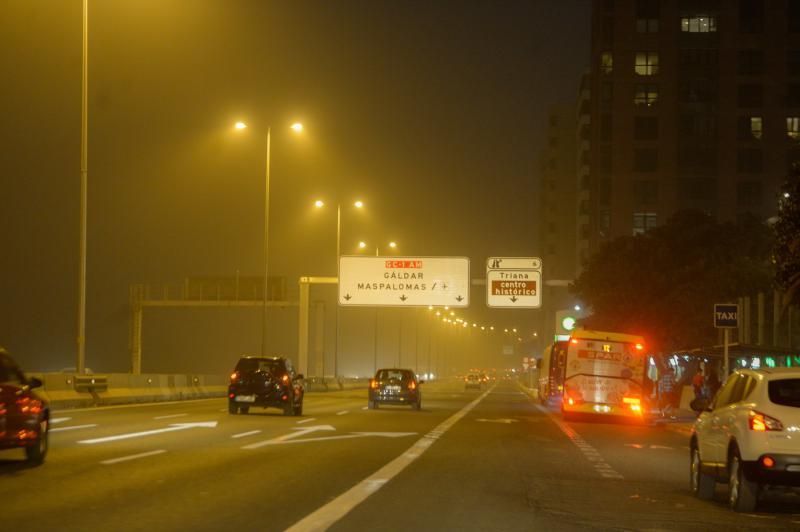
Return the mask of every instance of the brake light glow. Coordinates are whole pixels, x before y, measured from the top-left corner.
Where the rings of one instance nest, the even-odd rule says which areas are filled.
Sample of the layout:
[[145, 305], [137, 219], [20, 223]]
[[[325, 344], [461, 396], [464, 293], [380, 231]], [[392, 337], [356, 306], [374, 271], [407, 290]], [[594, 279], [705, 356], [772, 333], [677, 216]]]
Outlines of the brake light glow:
[[230, 379], [231, 381], [235, 381], [238, 379], [239, 375], [239, 373], [237, 372], [235, 372], [230, 375]]
[[233, 399], [235, 396], [235, 394], [234, 393], [230, 393], [229, 396], [229, 398]]
[[408, 389], [411, 390], [415, 390], [417, 385], [416, 386], [416, 382], [412, 381], [411, 381], [408, 386]]
[[34, 399], [28, 397], [24, 397], [17, 400], [17, 405], [19, 413], [24, 414], [39, 414], [42, 410], [42, 403], [40, 400]]
[[568, 404], [571, 406], [575, 405], [574, 404], [574, 399], [572, 397], [568, 397], [567, 400]]
[[574, 338], [569, 341], [573, 344], [578, 344], [578, 339], [577, 339]]
[[771, 468], [775, 466], [775, 462], [773, 458], [769, 456], [764, 456], [761, 460], [762, 465], [767, 468]]
[[749, 426], [750, 430], [761, 432], [770, 431], [782, 431], [783, 429], [782, 423], [776, 419], [761, 413], [752, 410], [749, 417]]
[[290, 379], [288, 375], [289, 374], [284, 374], [281, 379], [284, 384], [288, 384]]
[[643, 350], [644, 348], [643, 344], [639, 343], [636, 343], [635, 345], [635, 349], [638, 350]]
[[373, 389], [378, 389], [378, 384], [377, 380], [373, 379], [371, 379], [370, 382], [370, 388]]
[[7, 413], [7, 411], [5, 403], [0, 403], [0, 415], [6, 415]]

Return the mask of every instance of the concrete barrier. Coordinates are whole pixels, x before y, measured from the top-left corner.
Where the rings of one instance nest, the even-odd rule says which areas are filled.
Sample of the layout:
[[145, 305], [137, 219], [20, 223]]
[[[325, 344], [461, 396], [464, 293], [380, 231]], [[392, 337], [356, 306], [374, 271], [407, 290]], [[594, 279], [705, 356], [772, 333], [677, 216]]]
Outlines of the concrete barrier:
[[[45, 398], [54, 409], [78, 408], [97, 406], [184, 400], [219, 397], [225, 397], [229, 381], [227, 375], [169, 374], [146, 374], [142, 375], [118, 374], [78, 375], [71, 373], [30, 373], [29, 376], [37, 377], [42, 380], [44, 386], [36, 391]], [[322, 392], [342, 390], [367, 389], [369, 378], [329, 379], [320, 379], [310, 378], [305, 381], [306, 392]]]

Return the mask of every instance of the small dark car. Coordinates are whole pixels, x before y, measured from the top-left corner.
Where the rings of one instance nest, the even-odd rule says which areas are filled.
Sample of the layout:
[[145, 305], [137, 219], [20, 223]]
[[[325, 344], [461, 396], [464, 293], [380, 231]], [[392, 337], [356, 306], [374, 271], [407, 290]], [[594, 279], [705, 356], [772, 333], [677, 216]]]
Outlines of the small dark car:
[[421, 410], [421, 395], [420, 386], [425, 381], [418, 381], [414, 372], [409, 369], [380, 369], [370, 381], [368, 396], [368, 408], [373, 409], [379, 408], [379, 404], [411, 405], [414, 410]]
[[247, 414], [252, 406], [278, 408], [283, 410], [284, 415], [302, 416], [304, 395], [303, 374], [296, 374], [290, 360], [282, 357], [258, 357], [249, 356], [240, 358], [231, 377], [228, 393], [230, 414]]
[[37, 378], [27, 378], [4, 349], [0, 347], [0, 449], [24, 448], [28, 462], [37, 465], [43, 462], [48, 450], [48, 441], [50, 412], [46, 400], [34, 393], [33, 389], [42, 386], [42, 381]]
[[473, 388], [480, 390], [484, 381], [480, 375], [476, 374], [470, 374], [465, 377], [465, 390]]

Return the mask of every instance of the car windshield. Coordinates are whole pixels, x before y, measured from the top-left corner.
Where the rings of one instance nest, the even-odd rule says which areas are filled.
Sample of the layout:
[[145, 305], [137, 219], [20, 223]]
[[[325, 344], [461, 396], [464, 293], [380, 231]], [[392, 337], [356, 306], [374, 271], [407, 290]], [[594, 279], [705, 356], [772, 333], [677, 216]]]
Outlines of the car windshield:
[[800, 379], [782, 379], [770, 381], [768, 385], [768, 392], [769, 398], [772, 403], [784, 406], [796, 407], [800, 408]]
[[0, 357], [0, 384], [22, 384], [23, 378], [19, 371], [10, 360]]
[[409, 381], [413, 379], [413, 375], [410, 371], [398, 370], [380, 370], [377, 374], [376, 378], [380, 381], [392, 380]]
[[236, 371], [243, 372], [268, 372], [273, 373], [276, 371], [281, 369], [281, 360], [265, 359], [246, 358], [239, 361], [236, 367]]

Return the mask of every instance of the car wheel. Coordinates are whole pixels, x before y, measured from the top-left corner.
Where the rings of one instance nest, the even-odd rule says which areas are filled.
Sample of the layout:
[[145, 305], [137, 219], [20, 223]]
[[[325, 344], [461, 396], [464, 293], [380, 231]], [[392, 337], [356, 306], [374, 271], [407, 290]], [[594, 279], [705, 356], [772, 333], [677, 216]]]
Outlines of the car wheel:
[[228, 410], [229, 414], [236, 415], [238, 412], [238, 407], [234, 402], [230, 401], [229, 400]]
[[48, 420], [42, 420], [39, 424], [39, 430], [38, 435], [33, 445], [25, 447], [26, 458], [29, 463], [37, 465], [43, 463], [48, 450], [48, 440], [49, 436], [48, 427]]
[[418, 400], [417, 402], [413, 404], [413, 409], [417, 411], [421, 410], [421, 400]]
[[694, 443], [691, 448], [690, 463], [690, 486], [693, 494], [700, 499], [709, 500], [713, 498], [716, 483], [714, 477], [702, 472], [701, 468], [702, 464], [700, 457], [699, 450]]
[[241, 414], [248, 414], [249, 412], [249, 408], [251, 407], [246, 406], [243, 406], [239, 407], [239, 412], [240, 410]]
[[759, 485], [755, 482], [746, 479], [742, 465], [740, 454], [738, 449], [734, 448], [731, 453], [729, 460], [728, 470], [729, 474], [729, 505], [732, 510], [739, 512], [752, 512], [756, 508], [759, 490]]
[[368, 409], [375, 409], [375, 402], [371, 400], [368, 400]]
[[294, 407], [294, 415], [297, 416], [302, 416], [303, 410], [303, 405], [302, 400], [299, 404]]
[[284, 405], [283, 410], [283, 415], [285, 416], [289, 416], [293, 415], [294, 411], [294, 403], [291, 399]]

